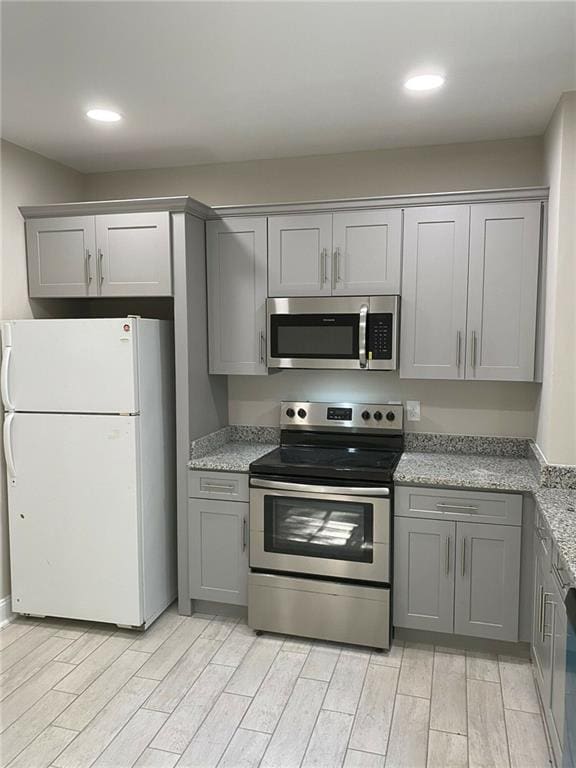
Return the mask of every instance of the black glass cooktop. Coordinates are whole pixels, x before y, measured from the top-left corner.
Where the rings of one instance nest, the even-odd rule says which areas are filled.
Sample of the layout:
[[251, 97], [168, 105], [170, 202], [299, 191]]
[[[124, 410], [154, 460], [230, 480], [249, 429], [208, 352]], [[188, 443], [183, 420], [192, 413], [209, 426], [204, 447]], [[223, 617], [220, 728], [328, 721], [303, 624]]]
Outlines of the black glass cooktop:
[[308, 477], [345, 480], [361, 480], [375, 482], [391, 482], [394, 470], [401, 455], [401, 450], [378, 450], [359, 448], [288, 445], [280, 447], [253, 462], [250, 467], [250, 472], [254, 474], [290, 475], [296, 477]]

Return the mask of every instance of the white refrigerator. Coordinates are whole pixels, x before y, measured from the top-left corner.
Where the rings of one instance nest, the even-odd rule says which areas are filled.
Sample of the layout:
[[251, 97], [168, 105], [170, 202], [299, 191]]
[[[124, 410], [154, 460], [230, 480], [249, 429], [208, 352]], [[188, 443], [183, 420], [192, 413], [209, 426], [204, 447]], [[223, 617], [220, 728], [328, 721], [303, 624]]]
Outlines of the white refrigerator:
[[1, 323], [2, 351], [0, 386], [4, 410], [3, 441], [7, 479], [12, 590], [12, 609], [15, 613], [96, 621], [136, 627], [148, 626], [176, 597], [176, 518], [173, 343], [171, 322], [131, 317], [108, 319], [19, 320]]

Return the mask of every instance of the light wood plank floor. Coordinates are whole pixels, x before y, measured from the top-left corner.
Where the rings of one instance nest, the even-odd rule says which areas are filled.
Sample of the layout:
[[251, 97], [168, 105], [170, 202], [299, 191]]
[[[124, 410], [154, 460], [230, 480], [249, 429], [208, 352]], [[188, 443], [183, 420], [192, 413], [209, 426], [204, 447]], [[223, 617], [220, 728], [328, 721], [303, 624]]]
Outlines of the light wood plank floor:
[[255, 636], [245, 624], [234, 619], [197, 614], [188, 618], [178, 616], [174, 605], [143, 634], [77, 622], [19, 619], [0, 630], [0, 766], [14, 768], [168, 768], [188, 766], [198, 768], [339, 768], [546, 768], [551, 764], [530, 664], [526, 661], [424, 645], [396, 643], [388, 655], [364, 649], [272, 635]]

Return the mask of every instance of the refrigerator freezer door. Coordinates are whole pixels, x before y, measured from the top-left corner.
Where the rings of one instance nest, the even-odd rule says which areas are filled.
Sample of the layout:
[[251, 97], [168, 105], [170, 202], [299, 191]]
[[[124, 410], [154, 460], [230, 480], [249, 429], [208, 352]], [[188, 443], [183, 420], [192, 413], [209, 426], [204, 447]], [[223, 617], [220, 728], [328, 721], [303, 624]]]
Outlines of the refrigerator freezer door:
[[2, 323], [3, 365], [1, 370], [2, 396], [6, 410], [64, 413], [137, 413], [139, 409], [136, 356], [138, 322], [135, 317], [111, 319], [35, 320], [21, 320]]
[[13, 610], [17, 612], [134, 625], [143, 623], [143, 599], [141, 585], [141, 538], [139, 508], [138, 435], [139, 417], [15, 413], [12, 417], [9, 433], [12, 467], [8, 469], [8, 491]]

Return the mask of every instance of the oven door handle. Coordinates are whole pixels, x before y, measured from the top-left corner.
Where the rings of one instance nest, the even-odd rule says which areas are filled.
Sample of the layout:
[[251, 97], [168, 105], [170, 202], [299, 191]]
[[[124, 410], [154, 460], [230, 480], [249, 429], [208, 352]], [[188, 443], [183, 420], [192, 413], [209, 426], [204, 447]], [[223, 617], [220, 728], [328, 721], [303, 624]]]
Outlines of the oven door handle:
[[368, 496], [377, 497], [390, 495], [390, 489], [386, 487], [341, 487], [314, 485], [275, 481], [270, 481], [257, 478], [251, 478], [250, 483], [250, 487], [260, 488], [274, 490], [298, 491], [311, 493], [341, 495], [344, 496]]
[[368, 306], [364, 304], [360, 307], [359, 328], [359, 360], [360, 368], [366, 368], [367, 364], [367, 324]]

